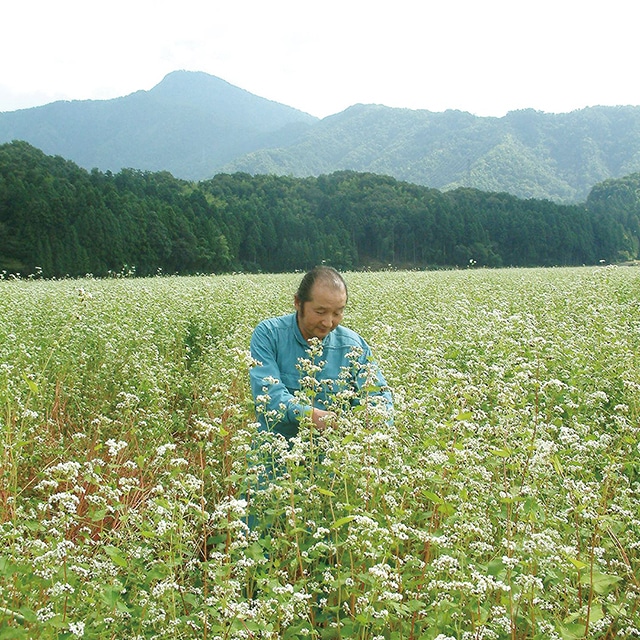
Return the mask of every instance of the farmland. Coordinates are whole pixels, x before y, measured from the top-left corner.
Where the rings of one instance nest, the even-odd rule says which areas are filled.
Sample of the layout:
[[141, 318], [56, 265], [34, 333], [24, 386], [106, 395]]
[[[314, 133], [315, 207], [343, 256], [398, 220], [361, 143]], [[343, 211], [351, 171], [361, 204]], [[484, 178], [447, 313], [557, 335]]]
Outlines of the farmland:
[[[394, 393], [395, 419], [391, 426], [374, 411], [341, 410], [336, 427], [319, 434], [303, 426], [291, 449], [258, 433], [248, 383], [250, 334], [259, 319], [290, 312], [300, 274], [60, 280], [0, 280], [0, 638], [356, 638], [367, 640], [640, 638], [640, 271], [633, 267], [348, 273], [349, 301], [344, 323], [366, 337]], [[279, 474], [265, 474], [265, 458], [278, 461]], [[248, 512], [257, 515], [255, 526], [247, 527]]]

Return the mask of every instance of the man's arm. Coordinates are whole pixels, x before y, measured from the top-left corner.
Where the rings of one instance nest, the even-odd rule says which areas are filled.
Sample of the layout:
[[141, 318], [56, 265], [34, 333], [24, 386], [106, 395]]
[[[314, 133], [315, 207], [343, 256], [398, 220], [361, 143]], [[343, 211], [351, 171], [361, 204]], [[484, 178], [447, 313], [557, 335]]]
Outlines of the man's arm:
[[292, 394], [282, 381], [282, 374], [276, 360], [276, 339], [272, 332], [264, 324], [260, 324], [255, 329], [250, 342], [251, 355], [256, 363], [250, 370], [250, 382], [256, 410], [264, 419], [268, 426], [272, 427], [281, 422], [286, 423], [295, 423], [303, 415], [311, 411], [311, 407], [300, 404], [296, 397]]
[[359, 392], [378, 398], [380, 402], [384, 407], [389, 416], [388, 421], [393, 423], [393, 398], [391, 390], [387, 383], [381, 370], [376, 361], [374, 359], [370, 347], [364, 342], [362, 354], [359, 359], [359, 370], [356, 376], [356, 385]]

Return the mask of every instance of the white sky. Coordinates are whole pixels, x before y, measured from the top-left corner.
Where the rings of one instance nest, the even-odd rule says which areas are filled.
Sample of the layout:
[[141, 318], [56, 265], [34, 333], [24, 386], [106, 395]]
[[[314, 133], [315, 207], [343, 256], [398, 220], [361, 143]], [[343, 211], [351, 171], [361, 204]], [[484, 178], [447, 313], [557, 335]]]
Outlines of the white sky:
[[593, 105], [640, 104], [638, 29], [635, 0], [592, 2], [585, 0], [398, 0], [383, 2], [370, 0], [71, 0], [2, 0], [0, 7], [0, 111], [10, 111], [64, 99], [107, 99], [154, 87], [169, 72], [181, 69], [204, 71], [258, 95], [324, 118], [359, 102], [436, 111], [459, 109], [483, 116], [501, 116], [511, 109], [532, 108], [548, 112], [565, 112]]

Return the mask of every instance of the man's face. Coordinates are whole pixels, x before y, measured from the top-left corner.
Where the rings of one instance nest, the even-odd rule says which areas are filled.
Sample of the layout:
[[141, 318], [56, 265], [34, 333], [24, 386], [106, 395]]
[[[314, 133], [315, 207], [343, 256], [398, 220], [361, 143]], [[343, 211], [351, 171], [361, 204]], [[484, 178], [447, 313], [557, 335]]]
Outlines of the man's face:
[[313, 337], [323, 339], [340, 324], [343, 318], [344, 311], [347, 301], [347, 295], [344, 287], [337, 287], [320, 282], [313, 285], [311, 289], [311, 299], [303, 304], [295, 297], [295, 307], [298, 312], [298, 325], [303, 336], [307, 340]]

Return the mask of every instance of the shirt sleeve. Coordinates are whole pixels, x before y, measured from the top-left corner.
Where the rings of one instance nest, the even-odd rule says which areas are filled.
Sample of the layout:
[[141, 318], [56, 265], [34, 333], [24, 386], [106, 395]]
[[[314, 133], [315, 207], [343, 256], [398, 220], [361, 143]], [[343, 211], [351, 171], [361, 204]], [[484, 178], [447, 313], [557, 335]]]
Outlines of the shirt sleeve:
[[276, 360], [277, 346], [277, 336], [262, 322], [256, 328], [253, 333], [250, 344], [251, 355], [255, 362], [250, 371], [251, 388], [258, 416], [271, 428], [278, 423], [296, 423], [301, 416], [311, 412], [311, 406], [300, 404], [296, 397], [292, 394], [282, 381], [282, 375]]

